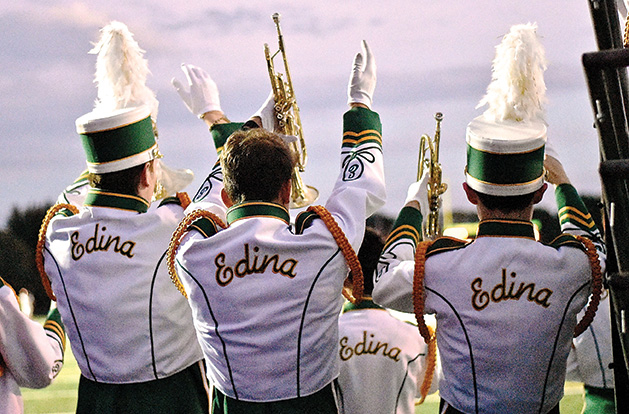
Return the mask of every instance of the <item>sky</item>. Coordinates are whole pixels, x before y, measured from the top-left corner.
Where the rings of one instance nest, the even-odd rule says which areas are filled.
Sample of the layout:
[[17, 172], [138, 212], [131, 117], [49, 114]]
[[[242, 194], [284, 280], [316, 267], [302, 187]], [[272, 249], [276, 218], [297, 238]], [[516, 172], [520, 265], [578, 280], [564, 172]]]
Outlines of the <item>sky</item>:
[[[287, 56], [310, 158], [302, 179], [320, 191], [322, 204], [331, 191], [339, 171], [343, 113], [347, 110], [347, 85], [354, 55], [359, 51], [362, 38], [368, 41], [377, 63], [377, 82], [372, 109], [381, 115], [388, 199], [381, 213], [393, 215], [402, 207], [408, 185], [416, 179], [419, 139], [422, 134], [434, 135], [434, 112], [442, 112], [440, 160], [449, 189], [444, 196], [444, 209], [471, 210], [461, 187], [465, 161], [465, 126], [483, 111], [475, 108], [491, 81], [491, 64], [497, 44], [513, 24], [537, 23], [548, 62], [546, 74], [548, 135], [575, 186], [583, 195], [600, 195], [598, 141], [581, 62], [581, 54], [597, 50], [587, 0], [485, 0], [440, 2], [421, 0], [274, 1], [190, 1], [149, 0], [66, 1], [25, 0], [0, 3], [0, 200], [0, 229], [13, 209], [51, 202], [85, 167], [85, 156], [75, 128], [75, 119], [92, 110], [97, 91], [93, 82], [96, 57], [88, 53], [104, 25], [115, 19], [126, 24], [143, 50], [151, 73], [147, 82], [159, 101], [159, 146], [171, 168], [191, 168], [196, 178], [186, 190], [193, 195], [217, 158], [206, 126], [186, 109], [170, 82], [173, 77], [185, 79], [179, 65], [186, 62], [204, 68], [218, 84], [223, 112], [233, 120], [247, 120], [265, 100], [271, 88], [263, 50], [264, 42], [277, 51], [276, 29], [270, 15], [279, 11]], [[541, 207], [555, 209], [552, 192], [547, 192]]]

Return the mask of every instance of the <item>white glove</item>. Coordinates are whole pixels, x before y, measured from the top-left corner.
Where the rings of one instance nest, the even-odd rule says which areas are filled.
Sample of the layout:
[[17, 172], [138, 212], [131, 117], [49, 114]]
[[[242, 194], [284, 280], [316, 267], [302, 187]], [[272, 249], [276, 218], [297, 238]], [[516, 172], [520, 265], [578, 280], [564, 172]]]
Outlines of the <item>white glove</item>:
[[407, 195], [404, 205], [412, 201], [417, 201], [420, 206], [420, 211], [424, 219], [428, 216], [429, 210], [429, 204], [427, 196], [428, 192], [428, 186], [429, 174], [427, 169], [421, 178], [417, 181], [411, 184], [408, 188]]
[[362, 103], [371, 109], [372, 99], [376, 84], [376, 66], [375, 59], [364, 39], [362, 42], [362, 53], [357, 53], [354, 59], [348, 87], [348, 104], [355, 103]]
[[559, 159], [558, 153], [557, 152], [553, 146], [550, 141], [551, 140], [547, 138], [545, 146], [545, 156], [550, 156], [556, 159]]
[[207, 112], [212, 111], [221, 111], [219, 95], [218, 89], [216, 84], [209, 75], [202, 68], [187, 64], [182, 64], [181, 67], [186, 76], [188, 83], [186, 90], [183, 86], [177, 79], [173, 78], [171, 82], [180, 96], [186, 106], [192, 113], [200, 118]]
[[257, 117], [261, 118], [262, 126], [265, 130], [273, 132], [275, 128], [276, 117], [274, 107], [275, 103], [273, 93], [271, 92], [264, 103], [252, 117]]
[[[259, 117], [261, 120], [263, 130], [264, 129], [271, 132], [275, 132], [276, 119], [275, 108], [274, 110], [275, 103], [273, 93], [271, 92], [263, 104], [254, 115], [251, 116], [251, 118], [255, 117]], [[283, 139], [286, 144], [290, 144], [297, 141], [299, 137], [292, 135], [287, 135], [279, 133], [277, 134]]]

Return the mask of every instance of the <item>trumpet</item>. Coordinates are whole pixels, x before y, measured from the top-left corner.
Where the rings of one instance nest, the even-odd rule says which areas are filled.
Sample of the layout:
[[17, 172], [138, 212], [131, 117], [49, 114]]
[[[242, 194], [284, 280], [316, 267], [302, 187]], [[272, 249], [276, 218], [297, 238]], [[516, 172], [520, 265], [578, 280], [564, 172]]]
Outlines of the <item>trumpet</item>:
[[435, 133], [433, 138], [425, 134], [421, 136], [420, 141], [417, 181], [423, 176], [425, 170], [428, 169], [429, 178], [427, 185], [428, 189], [427, 193], [429, 212], [425, 222], [423, 232], [426, 239], [431, 240], [442, 235], [442, 227], [440, 214], [441, 200], [441, 196], [447, 189], [447, 184], [442, 183], [442, 170], [439, 161], [439, 150], [441, 127], [441, 122], [443, 118], [443, 113], [437, 112], [434, 117], [436, 121], [436, 126]]
[[[313, 203], [319, 196], [318, 189], [304, 184], [300, 173], [304, 172], [307, 161], [307, 153], [299, 111], [295, 97], [293, 86], [286, 57], [282, 33], [280, 27], [280, 13], [274, 13], [272, 17], [277, 29], [279, 49], [272, 55], [267, 43], [263, 45], [275, 103], [274, 110], [276, 118], [275, 132], [286, 135], [291, 135], [297, 137], [296, 141], [290, 144], [291, 150], [295, 153], [297, 161], [292, 176], [292, 183], [290, 208], [301, 208]], [[282, 54], [285, 76], [276, 72], [273, 60], [278, 53]]]

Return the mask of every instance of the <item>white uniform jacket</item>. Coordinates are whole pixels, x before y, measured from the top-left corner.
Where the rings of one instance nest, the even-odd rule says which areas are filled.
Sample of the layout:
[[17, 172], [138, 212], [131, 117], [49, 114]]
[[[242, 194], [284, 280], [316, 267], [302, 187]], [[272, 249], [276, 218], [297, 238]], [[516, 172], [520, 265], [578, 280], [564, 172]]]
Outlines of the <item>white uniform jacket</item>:
[[[338, 376], [338, 317], [343, 303], [342, 286], [348, 272], [346, 261], [326, 225], [312, 213], [301, 214], [292, 227], [288, 211], [279, 205], [252, 201], [234, 206], [227, 213], [228, 228], [217, 232], [211, 220], [201, 219], [185, 237], [177, 254], [178, 273], [188, 295], [199, 339], [207, 362], [212, 383], [225, 395], [239, 400], [261, 402], [282, 400], [310, 395], [322, 389]], [[364, 233], [365, 219], [383, 205], [385, 196], [380, 120], [377, 114], [367, 109], [355, 108], [345, 113], [343, 142], [341, 150], [341, 172], [326, 206], [356, 251], [360, 245]], [[197, 203], [207, 208], [217, 207], [207, 200], [216, 199], [220, 186], [206, 183], [205, 189], [194, 198]], [[215, 138], [217, 149], [221, 145]]]
[[[549, 246], [535, 240], [532, 222], [487, 220], [480, 223], [476, 239], [470, 243], [447, 238], [437, 239], [428, 251], [425, 263], [425, 313], [434, 313], [437, 321], [437, 338], [443, 374], [439, 387], [441, 398], [458, 410], [465, 413], [546, 413], [559, 403], [563, 395], [567, 359], [578, 313], [586, 303], [590, 292], [591, 268], [581, 243], [568, 234], [561, 235]], [[421, 214], [413, 208], [404, 208], [386, 244], [375, 279], [374, 301], [380, 305], [407, 312], [413, 312], [412, 294], [415, 245], [420, 236]], [[569, 185], [560, 185], [555, 192], [563, 231], [587, 236], [594, 240], [603, 260], [603, 249], [596, 226], [574, 188]]]
[[202, 359], [192, 323], [191, 311], [184, 298], [173, 285], [167, 272], [164, 258], [172, 233], [182, 218], [184, 211], [177, 198], [169, 198], [162, 201], [160, 206], [147, 212], [148, 203], [139, 197], [109, 193], [91, 189], [77, 215], [61, 210], [51, 221], [48, 227], [44, 257], [45, 269], [57, 299], [58, 308], [64, 320], [72, 348], [83, 376], [97, 382], [122, 384], [144, 382], [167, 377], [181, 371]]
[[[415, 412], [415, 399], [421, 397], [420, 389], [426, 375], [428, 349], [416, 326], [398, 319], [382, 308], [376, 305], [370, 300], [365, 300], [356, 306], [348, 303], [339, 319], [339, 355], [341, 362], [338, 384], [341, 413], [348, 414], [378, 413], [385, 414], [411, 414]], [[436, 391], [438, 379], [435, 373], [429, 394]]]
[[63, 359], [65, 348], [65, 338], [64, 327], [58, 312], [53, 309], [43, 327], [38, 323], [31, 320], [20, 311], [17, 298], [14, 291], [0, 279], [0, 414], [18, 414], [23, 412], [23, 403], [20, 387], [35, 388], [43, 388], [51, 384], [63, 366]]

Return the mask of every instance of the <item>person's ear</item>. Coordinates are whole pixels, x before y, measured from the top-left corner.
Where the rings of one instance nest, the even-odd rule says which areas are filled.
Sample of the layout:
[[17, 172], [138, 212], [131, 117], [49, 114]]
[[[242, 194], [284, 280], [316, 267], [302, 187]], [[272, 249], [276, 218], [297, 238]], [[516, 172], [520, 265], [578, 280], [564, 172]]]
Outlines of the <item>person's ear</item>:
[[140, 176], [140, 187], [142, 188], [146, 188], [150, 186], [151, 184], [151, 175], [153, 172], [153, 167], [151, 162], [148, 162], [144, 164], [144, 166], [142, 172]]
[[234, 204], [224, 188], [222, 188], [221, 191], [221, 198], [226, 207], [229, 208]]
[[466, 196], [469, 202], [474, 205], [478, 205], [479, 201], [478, 195], [477, 194], [473, 189], [469, 187], [467, 183], [464, 182], [462, 185], [464, 190], [466, 194]]
[[539, 203], [542, 199], [544, 194], [548, 187], [548, 183], [544, 183], [542, 187], [535, 191], [533, 199], [533, 204], [535, 204]]
[[292, 179], [289, 179], [288, 181], [283, 184], [280, 190], [280, 194], [279, 194], [281, 202], [284, 205], [289, 205], [291, 200], [292, 183]]

